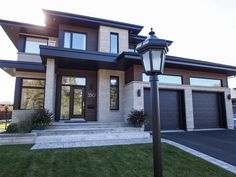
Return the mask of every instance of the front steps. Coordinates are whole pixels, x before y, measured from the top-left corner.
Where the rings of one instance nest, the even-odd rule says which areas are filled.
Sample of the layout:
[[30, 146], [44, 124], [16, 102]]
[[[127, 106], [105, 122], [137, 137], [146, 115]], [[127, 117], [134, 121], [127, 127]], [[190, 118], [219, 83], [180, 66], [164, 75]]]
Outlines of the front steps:
[[55, 123], [46, 130], [34, 131], [37, 135], [36, 140], [36, 144], [31, 149], [37, 149], [60, 148], [79, 147], [100, 146], [110, 145], [127, 144], [134, 144], [147, 143], [151, 142], [150, 134], [148, 132], [144, 132], [141, 128], [129, 127], [127, 123], [105, 123], [90, 122], [86, 123]]

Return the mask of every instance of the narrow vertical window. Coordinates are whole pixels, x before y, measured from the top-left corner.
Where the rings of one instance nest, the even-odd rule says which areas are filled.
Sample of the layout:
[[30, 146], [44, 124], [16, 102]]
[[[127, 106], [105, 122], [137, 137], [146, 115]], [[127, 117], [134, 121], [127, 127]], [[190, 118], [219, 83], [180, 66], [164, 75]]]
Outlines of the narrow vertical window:
[[119, 53], [119, 49], [118, 51], [119, 45], [119, 37], [117, 33], [110, 33], [110, 53], [115, 53], [115, 54]]
[[64, 47], [66, 48], [70, 48], [71, 44], [71, 33], [69, 32], [65, 32], [64, 35]]
[[119, 77], [115, 76], [111, 76], [110, 79], [110, 109], [113, 110], [119, 110]]

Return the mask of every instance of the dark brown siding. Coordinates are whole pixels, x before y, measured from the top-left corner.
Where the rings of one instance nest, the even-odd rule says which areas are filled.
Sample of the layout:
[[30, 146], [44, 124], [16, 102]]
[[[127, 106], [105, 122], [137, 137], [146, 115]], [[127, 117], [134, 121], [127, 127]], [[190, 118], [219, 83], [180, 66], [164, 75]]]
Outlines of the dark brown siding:
[[[61, 76], [73, 76], [82, 77], [86, 77], [85, 99], [85, 119], [88, 121], [96, 121], [97, 103], [97, 97], [88, 97], [88, 93], [97, 93], [97, 73], [96, 71], [78, 70], [72, 70], [60, 69], [58, 68], [56, 73], [59, 77], [58, 78], [58, 82], [61, 78]], [[57, 101], [58, 104], [56, 112], [57, 112], [57, 117], [59, 117], [60, 113], [59, 106], [60, 108], [60, 101]], [[60, 86], [57, 86], [57, 89], [59, 93], [56, 93], [59, 95], [61, 91], [61, 90]], [[61, 98], [57, 99], [60, 100], [60, 99]]]
[[86, 49], [86, 50], [91, 51], [97, 51], [98, 49], [98, 30], [93, 28], [82, 27], [78, 26], [73, 26], [61, 24], [59, 27], [59, 46], [62, 47], [63, 47], [64, 41], [64, 31], [75, 32], [83, 33], [87, 34]]
[[[225, 74], [210, 72], [199, 71], [195, 70], [191, 70], [174, 68], [170, 68], [166, 67], [164, 71], [164, 74], [174, 75], [178, 75], [182, 76], [183, 80], [183, 84], [189, 85], [190, 83], [190, 77], [196, 77], [205, 78], [218, 79], [222, 80], [222, 86], [224, 87], [228, 87], [227, 79], [227, 75]], [[143, 69], [142, 65], [134, 65], [127, 69], [126, 72], [125, 77], [126, 75], [126, 83], [128, 83], [132, 81], [142, 81], [142, 75]]]

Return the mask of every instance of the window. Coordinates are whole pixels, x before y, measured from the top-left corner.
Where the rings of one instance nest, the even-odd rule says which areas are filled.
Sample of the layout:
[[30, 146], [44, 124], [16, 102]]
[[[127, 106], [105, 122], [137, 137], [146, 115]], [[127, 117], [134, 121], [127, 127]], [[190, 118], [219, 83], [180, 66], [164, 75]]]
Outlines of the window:
[[45, 84], [45, 80], [39, 79], [22, 79], [22, 83], [21, 98], [21, 109], [42, 109], [44, 106], [44, 100]]
[[[158, 75], [159, 82], [163, 84], [180, 84], [178, 85], [182, 84], [182, 78], [181, 76], [167, 75]], [[148, 76], [144, 73], [143, 72], [142, 78], [144, 82], [149, 82], [149, 76]]]
[[190, 77], [190, 85], [199, 86], [206, 86], [217, 87], [221, 87], [221, 80], [217, 79], [212, 79], [200, 78], [196, 78], [192, 77], [191, 79]]
[[69, 77], [63, 76], [62, 79], [62, 84], [65, 85], [76, 85], [85, 86], [86, 84], [86, 78], [82, 77]]
[[119, 39], [117, 38], [119, 38], [117, 33], [110, 33], [110, 53], [115, 53], [115, 54], [119, 53], [118, 47], [119, 47], [118, 43]]
[[64, 47], [67, 48], [78, 49], [82, 50], [86, 50], [86, 34], [81, 33], [69, 32], [65, 32], [64, 35]]
[[111, 76], [110, 79], [110, 109], [113, 110], [119, 110], [119, 78], [116, 76]]
[[25, 49], [25, 53], [28, 53], [39, 54], [40, 52], [39, 46], [42, 45], [47, 45], [48, 40], [47, 39], [37, 38], [30, 37], [26, 37]]

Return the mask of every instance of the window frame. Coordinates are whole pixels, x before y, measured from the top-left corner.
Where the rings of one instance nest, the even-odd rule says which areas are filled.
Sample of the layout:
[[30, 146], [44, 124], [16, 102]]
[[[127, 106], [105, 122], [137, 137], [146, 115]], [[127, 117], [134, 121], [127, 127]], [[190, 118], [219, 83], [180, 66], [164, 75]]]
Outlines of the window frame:
[[[45, 91], [46, 83], [46, 79], [42, 78], [32, 78], [22, 77], [24, 78], [20, 78], [21, 82], [20, 87], [20, 92], [19, 99], [20, 97], [19, 102], [20, 102], [19, 107], [20, 110], [34, 110], [32, 109], [28, 109], [22, 108], [21, 102], [22, 100], [22, 92], [23, 88], [34, 89], [43, 89], [44, 91], [43, 106], [44, 109], [45, 101]], [[44, 87], [30, 86], [23, 86], [23, 80], [43, 80], [44, 82]]]
[[[115, 54], [119, 54], [119, 33], [111, 32], [110, 31], [110, 53]], [[112, 42], [111, 44], [112, 40], [112, 37], [111, 36], [113, 35], [117, 36], [117, 43], [116, 41], [117, 45], [117, 53], [113, 53], [111, 50], [112, 48], [112, 44], [111, 46]]]
[[[204, 77], [200, 77], [190, 76], [189, 79], [189, 84], [190, 86], [205, 87], [223, 87], [223, 84], [222, 79], [210, 78]], [[192, 85], [191, 83], [191, 79], [198, 79], [211, 80], [220, 81], [220, 86], [216, 86], [202, 85]]]
[[48, 46], [48, 44], [49, 38], [43, 37], [29, 36], [25, 36], [24, 50], [24, 53], [29, 54], [39, 55], [40, 54], [40, 50], [39, 53], [27, 52], [26, 51], [26, 47], [27, 45], [26, 46], [27, 42], [27, 38], [32, 38], [36, 39], [47, 40], [47, 42], [46, 46]]
[[[109, 79], [110, 83], [110, 110], [119, 110], [119, 76], [110, 76], [110, 81]], [[117, 95], [116, 98], [117, 96], [116, 100], [117, 98], [117, 103], [115, 108], [112, 108], [111, 105], [111, 88], [116, 88], [117, 90]], [[111, 82], [112, 79], [116, 79], [117, 81], [117, 85], [112, 85]]]
[[[161, 84], [174, 85], [183, 85], [183, 76], [182, 75], [172, 74], [163, 74], [161, 75], [157, 75], [160, 76], [171, 76], [180, 77], [181, 81], [181, 84], [177, 83], [179, 84], [175, 83], [163, 83], [159, 81], [160, 85]], [[142, 82], [150, 82], [148, 81], [143, 81], [143, 74], [145, 74], [145, 72], [143, 72], [142, 75]], [[159, 80], [159, 78], [157, 79]]]
[[[64, 31], [63, 34], [63, 48], [67, 49], [80, 50], [87, 50], [87, 33], [82, 32], [68, 31]], [[85, 37], [85, 49], [79, 49], [73, 48], [73, 33], [80, 34], [84, 35]], [[70, 47], [69, 48], [65, 47], [65, 33], [70, 33]]]

